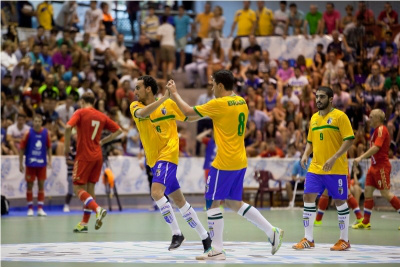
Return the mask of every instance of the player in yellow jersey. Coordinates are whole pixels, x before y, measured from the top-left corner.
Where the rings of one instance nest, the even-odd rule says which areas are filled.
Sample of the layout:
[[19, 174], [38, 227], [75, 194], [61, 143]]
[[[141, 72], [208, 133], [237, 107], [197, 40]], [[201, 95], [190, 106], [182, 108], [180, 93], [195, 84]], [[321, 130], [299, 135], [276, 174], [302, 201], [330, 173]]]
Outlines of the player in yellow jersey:
[[319, 111], [312, 116], [307, 139], [307, 145], [301, 160], [302, 167], [306, 169], [306, 163], [310, 154], [313, 153], [313, 157], [307, 172], [305, 180], [303, 222], [305, 229], [305, 237], [298, 243], [292, 246], [295, 249], [302, 249], [315, 247], [313, 236], [313, 228], [316, 215], [316, 206], [315, 202], [318, 195], [327, 189], [329, 194], [334, 199], [337, 208], [340, 232], [340, 240], [330, 249], [337, 251], [346, 250], [350, 248], [348, 236], [349, 218], [349, 209], [346, 201], [348, 194], [347, 177], [348, 171], [347, 152], [354, 140], [354, 133], [347, 115], [343, 112], [332, 107], [333, 95], [332, 89], [328, 87], [319, 87], [316, 93], [316, 104]]
[[266, 233], [272, 246], [272, 254], [275, 254], [281, 246], [283, 235], [283, 230], [272, 226], [261, 214], [258, 210], [242, 201], [243, 181], [247, 166], [247, 159], [244, 144], [244, 138], [248, 114], [248, 108], [245, 100], [241, 97], [233, 93], [234, 78], [232, 72], [225, 70], [215, 72], [212, 79], [213, 89], [216, 98], [203, 105], [191, 107], [181, 98], [176, 88], [174, 81], [169, 81], [167, 87], [171, 94], [172, 99], [175, 101], [184, 114], [192, 119], [199, 119], [203, 117], [209, 117], [213, 120], [214, 132], [214, 137], [217, 148], [217, 152], [208, 176], [206, 186], [206, 199], [213, 200], [211, 207], [207, 212], [208, 218], [208, 223], [213, 243], [213, 248], [196, 259], [203, 260], [225, 260], [226, 256], [223, 247], [223, 230], [224, 224], [222, 211], [219, 207], [221, 200], [225, 200], [227, 206], [257, 226]]
[[158, 91], [158, 87], [155, 79], [150, 76], [143, 76], [138, 79], [135, 92], [138, 101], [132, 102], [130, 106], [130, 110], [133, 118], [137, 126], [146, 156], [147, 163], [151, 168], [153, 175], [153, 179], [151, 189], [151, 194], [165, 220], [169, 225], [173, 235], [169, 250], [178, 249], [185, 239], [179, 227], [172, 207], [165, 195], [165, 194], [172, 198], [179, 209], [183, 217], [188, 223], [191, 228], [194, 228], [202, 240], [205, 252], [211, 249], [211, 238], [199, 220], [195, 211], [185, 199], [181, 191], [176, 175], [179, 153], [179, 140], [177, 130], [176, 120], [185, 120], [186, 118], [179, 109], [174, 101], [169, 99], [169, 92], [167, 91], [163, 97], [156, 101], [155, 95]]

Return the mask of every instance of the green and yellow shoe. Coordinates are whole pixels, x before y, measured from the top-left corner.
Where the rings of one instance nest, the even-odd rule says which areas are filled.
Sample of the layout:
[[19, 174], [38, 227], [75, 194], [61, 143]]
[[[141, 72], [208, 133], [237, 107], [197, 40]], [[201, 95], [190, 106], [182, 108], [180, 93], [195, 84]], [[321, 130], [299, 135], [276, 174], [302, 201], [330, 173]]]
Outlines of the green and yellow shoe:
[[319, 221], [315, 220], [314, 223], [314, 225], [318, 227], [321, 226], [322, 226], [322, 220]]
[[356, 219], [353, 223], [352, 225], [356, 225], [362, 222], [364, 218], [359, 218], [361, 219]]
[[352, 225], [352, 228], [355, 229], [365, 229], [369, 230], [371, 229], [371, 225], [370, 223], [366, 224], [364, 224], [361, 222], [355, 225]]
[[74, 233], [88, 233], [88, 229], [87, 225], [81, 225], [80, 221], [75, 227], [73, 230]]

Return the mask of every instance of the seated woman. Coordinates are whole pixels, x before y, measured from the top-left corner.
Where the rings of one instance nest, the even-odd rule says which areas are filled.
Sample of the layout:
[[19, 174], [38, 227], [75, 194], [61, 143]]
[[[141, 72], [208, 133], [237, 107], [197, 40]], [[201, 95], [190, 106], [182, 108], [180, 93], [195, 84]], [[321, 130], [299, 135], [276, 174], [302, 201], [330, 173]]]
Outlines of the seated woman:
[[225, 57], [224, 50], [222, 49], [220, 40], [218, 38], [214, 39], [212, 44], [212, 48], [210, 52], [210, 57], [208, 66], [207, 71], [207, 77], [209, 77], [214, 73], [217, 71], [224, 69], [224, 64], [225, 66], [224, 59]]

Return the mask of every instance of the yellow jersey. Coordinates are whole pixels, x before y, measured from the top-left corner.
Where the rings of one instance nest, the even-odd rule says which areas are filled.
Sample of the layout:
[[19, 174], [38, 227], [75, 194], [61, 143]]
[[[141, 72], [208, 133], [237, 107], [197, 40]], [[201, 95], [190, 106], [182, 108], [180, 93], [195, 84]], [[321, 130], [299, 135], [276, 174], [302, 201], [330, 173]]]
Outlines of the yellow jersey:
[[268, 36], [273, 34], [274, 32], [274, 28], [272, 22], [274, 18], [273, 12], [265, 7], [263, 7], [262, 11], [257, 10], [256, 12], [256, 16], [258, 20], [256, 35], [261, 36]]
[[168, 98], [165, 102], [146, 118], [138, 118], [135, 116], [135, 112], [140, 109], [145, 107], [145, 105], [137, 101], [131, 103], [130, 110], [139, 132], [141, 141], [145, 152], [147, 164], [151, 167], [155, 165], [157, 161], [165, 161], [178, 164], [179, 154], [179, 139], [177, 129], [176, 120], [183, 121], [187, 119], [177, 106], [175, 102]]
[[197, 21], [200, 25], [197, 35], [202, 38], [208, 38], [209, 30], [210, 27], [209, 26], [211, 18], [213, 18], [214, 15], [213, 12], [211, 12], [207, 14], [203, 13], [198, 14], [196, 18], [196, 23]]
[[37, 17], [39, 24], [39, 25], [43, 26], [45, 30], [51, 30], [53, 27], [52, 23], [53, 21], [53, 14], [54, 16], [53, 6], [49, 3], [47, 3], [43, 2], [39, 4], [37, 8]]
[[256, 14], [253, 10], [249, 9], [247, 10], [238, 10], [235, 15], [234, 21], [237, 22], [238, 26], [237, 32], [236, 36], [246, 36], [251, 34], [251, 31], [253, 27], [253, 25], [256, 21]]
[[244, 142], [244, 138], [248, 116], [248, 107], [245, 101], [242, 97], [236, 95], [232, 95], [219, 98], [213, 99], [203, 105], [195, 106], [194, 109], [201, 117], [207, 116], [211, 118], [213, 122], [214, 133], [214, 137], [217, 149], [216, 156], [212, 164], [213, 167], [220, 170], [240, 170], [247, 167], [247, 160]]
[[313, 115], [310, 121], [310, 126], [307, 139], [307, 142], [312, 144], [313, 148], [313, 157], [308, 171], [317, 174], [326, 174], [347, 175], [348, 171], [347, 152], [337, 159], [331, 170], [328, 172], [323, 171], [323, 166], [326, 162], [329, 159], [337, 152], [345, 140], [354, 139], [354, 133], [349, 119], [345, 113], [337, 109], [333, 108], [329, 113], [324, 116], [320, 115], [318, 112]]

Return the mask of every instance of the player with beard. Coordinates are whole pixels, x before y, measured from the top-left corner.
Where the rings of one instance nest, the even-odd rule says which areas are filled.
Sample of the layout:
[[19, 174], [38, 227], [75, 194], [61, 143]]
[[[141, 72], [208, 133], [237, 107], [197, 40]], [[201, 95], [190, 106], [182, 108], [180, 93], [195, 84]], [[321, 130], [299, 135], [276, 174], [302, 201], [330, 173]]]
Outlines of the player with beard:
[[319, 87], [316, 93], [316, 103], [319, 111], [312, 116], [307, 139], [307, 145], [301, 160], [302, 167], [305, 168], [309, 155], [313, 152], [313, 157], [307, 172], [305, 180], [303, 222], [305, 229], [305, 237], [298, 243], [291, 247], [298, 250], [315, 247], [313, 235], [313, 231], [314, 221], [316, 217], [316, 199], [319, 193], [322, 193], [326, 189], [333, 198], [337, 207], [340, 233], [340, 240], [329, 250], [340, 251], [349, 249], [350, 245], [348, 237], [349, 215], [349, 209], [346, 201], [348, 196], [347, 179], [348, 170], [347, 153], [354, 140], [354, 133], [347, 115], [343, 112], [332, 107], [333, 95], [332, 89], [328, 87]]

